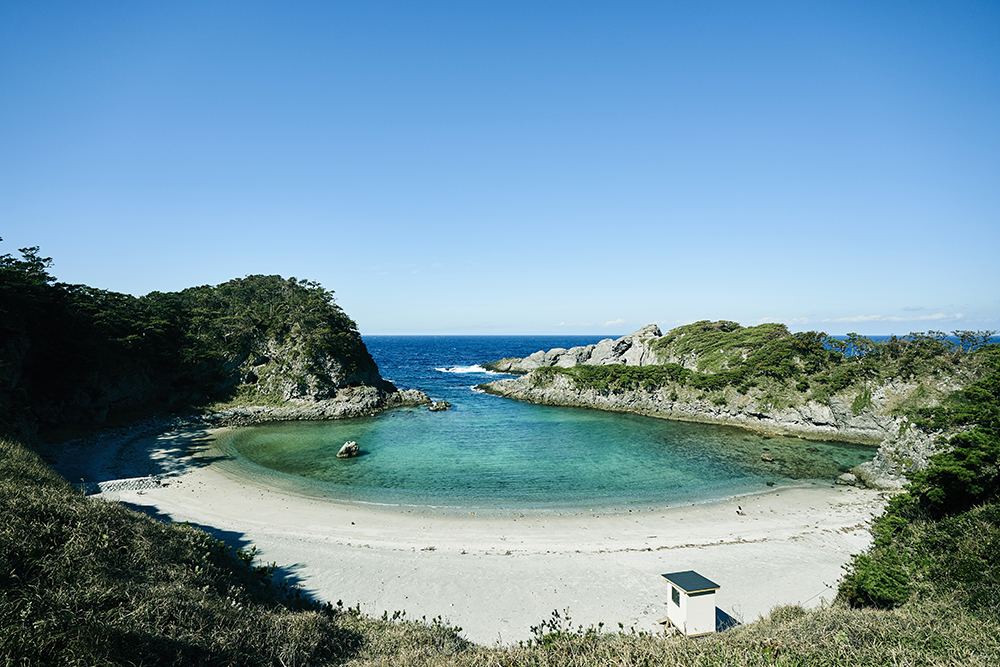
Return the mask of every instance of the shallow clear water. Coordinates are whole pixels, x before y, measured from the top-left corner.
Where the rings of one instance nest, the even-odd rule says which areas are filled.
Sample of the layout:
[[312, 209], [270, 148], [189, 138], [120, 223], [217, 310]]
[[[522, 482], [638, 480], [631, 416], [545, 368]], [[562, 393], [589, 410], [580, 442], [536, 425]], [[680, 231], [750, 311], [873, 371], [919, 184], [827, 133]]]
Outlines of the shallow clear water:
[[[764, 489], [767, 481], [783, 485], [799, 480], [832, 479], [847, 468], [872, 457], [873, 448], [842, 443], [810, 442], [795, 438], [763, 437], [735, 428], [693, 424], [582, 409], [535, 406], [473, 391], [472, 386], [501, 376], [486, 373], [475, 365], [507, 356], [524, 356], [538, 350], [597, 342], [597, 337], [377, 337], [364, 337], [383, 374], [402, 388], [420, 388], [436, 400], [449, 400], [451, 410], [433, 413], [424, 408], [399, 410], [372, 417], [330, 422], [300, 422], [269, 424], [232, 431], [220, 444], [246, 458], [248, 467], [278, 472], [271, 477], [308, 494], [381, 504], [467, 508], [552, 509], [598, 507], [607, 509], [701, 501]], [[335, 454], [348, 439], [360, 443], [362, 455], [353, 459], [336, 459]], [[765, 450], [776, 460], [772, 464], [760, 460]]]

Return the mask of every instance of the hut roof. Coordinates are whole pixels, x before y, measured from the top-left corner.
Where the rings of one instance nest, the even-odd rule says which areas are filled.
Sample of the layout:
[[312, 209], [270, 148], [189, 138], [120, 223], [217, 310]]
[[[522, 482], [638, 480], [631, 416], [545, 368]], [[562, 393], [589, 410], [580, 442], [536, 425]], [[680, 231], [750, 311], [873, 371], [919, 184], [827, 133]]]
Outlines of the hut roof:
[[703, 576], [691, 570], [686, 571], [676, 572], [662, 575], [663, 577], [688, 594], [700, 592], [718, 590], [720, 586]]

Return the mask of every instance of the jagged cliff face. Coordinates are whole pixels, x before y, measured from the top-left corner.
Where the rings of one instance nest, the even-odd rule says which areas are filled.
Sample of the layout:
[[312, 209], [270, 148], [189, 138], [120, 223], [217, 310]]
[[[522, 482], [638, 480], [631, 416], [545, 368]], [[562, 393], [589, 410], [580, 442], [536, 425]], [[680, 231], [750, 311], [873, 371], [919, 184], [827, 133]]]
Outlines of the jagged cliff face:
[[578, 381], [570, 373], [544, 371], [548, 369], [616, 365], [635, 367], [676, 364], [694, 372], [723, 371], [745, 359], [753, 350], [746, 340], [782, 340], [791, 336], [782, 325], [771, 325], [759, 331], [740, 332], [742, 343], [728, 347], [717, 343], [739, 327], [733, 323], [699, 323], [709, 342], [699, 349], [690, 345], [691, 328], [663, 333], [653, 324], [617, 340], [608, 339], [592, 346], [537, 352], [523, 359], [507, 359], [483, 365], [494, 371], [527, 374], [479, 386], [488, 393], [541, 404], [595, 408], [691, 422], [732, 425], [766, 433], [879, 445], [875, 459], [854, 472], [871, 486], [897, 488], [903, 484], [903, 473], [925, 467], [929, 456], [941, 449], [933, 437], [910, 426], [900, 407], [932, 406], [942, 397], [965, 386], [970, 378], [959, 365], [954, 375], [937, 375], [927, 378], [885, 378], [833, 392], [816, 401], [809, 391], [796, 390], [788, 381], [766, 379], [739, 387], [727, 386], [709, 391], [678, 382], [667, 382], [656, 386], [594, 387]]
[[275, 396], [287, 401], [318, 401], [333, 399], [339, 390], [348, 387], [368, 386], [391, 391], [393, 386], [383, 379], [375, 363], [360, 340], [352, 356], [355, 362], [349, 363], [343, 358], [322, 349], [311, 349], [298, 337], [292, 335], [280, 340], [272, 338], [263, 340], [226, 362], [223, 367], [225, 377], [220, 388], [236, 386], [255, 387], [260, 396]]

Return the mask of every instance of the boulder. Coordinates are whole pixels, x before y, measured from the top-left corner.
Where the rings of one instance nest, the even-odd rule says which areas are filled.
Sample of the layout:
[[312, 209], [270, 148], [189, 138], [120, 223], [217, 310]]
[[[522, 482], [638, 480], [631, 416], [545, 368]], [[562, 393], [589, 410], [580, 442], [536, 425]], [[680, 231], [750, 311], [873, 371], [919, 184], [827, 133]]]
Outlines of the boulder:
[[849, 472], [842, 474], [837, 478], [836, 483], [840, 485], [853, 486], [857, 486], [859, 481], [857, 476]]
[[436, 401], [431, 404], [428, 409], [430, 411], [442, 411], [446, 410], [451, 407], [450, 403], [446, 401]]
[[347, 441], [340, 449], [336, 455], [337, 458], [347, 458], [359, 456], [360, 451], [358, 443], [354, 441]]

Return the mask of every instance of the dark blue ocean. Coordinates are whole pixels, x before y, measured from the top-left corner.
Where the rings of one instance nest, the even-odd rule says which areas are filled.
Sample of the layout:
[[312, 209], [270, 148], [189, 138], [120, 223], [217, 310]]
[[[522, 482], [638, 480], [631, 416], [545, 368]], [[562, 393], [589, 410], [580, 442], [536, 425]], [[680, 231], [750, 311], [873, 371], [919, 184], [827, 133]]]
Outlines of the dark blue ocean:
[[[401, 388], [416, 388], [453, 405], [446, 412], [431, 412], [424, 408], [402, 409], [371, 417], [329, 422], [302, 422], [270, 424], [237, 430], [222, 444], [243, 456], [243, 473], [304, 494], [397, 507], [540, 511], [601, 508], [606, 511], [709, 501], [765, 489], [768, 481], [778, 486], [833, 479], [844, 470], [874, 456], [871, 447], [779, 437], [765, 437], [735, 428], [694, 424], [583, 409], [537, 406], [477, 392], [473, 386], [505, 376], [485, 372], [479, 364], [511, 356], [522, 357], [538, 350], [589, 344], [601, 339], [594, 336], [367, 336], [363, 337], [383, 376]], [[358, 441], [363, 455], [354, 459], [336, 459], [336, 451], [347, 440]], [[762, 462], [762, 452], [769, 452], [776, 463]]]

